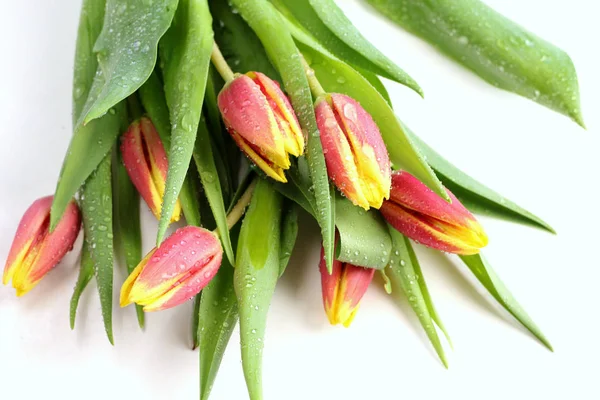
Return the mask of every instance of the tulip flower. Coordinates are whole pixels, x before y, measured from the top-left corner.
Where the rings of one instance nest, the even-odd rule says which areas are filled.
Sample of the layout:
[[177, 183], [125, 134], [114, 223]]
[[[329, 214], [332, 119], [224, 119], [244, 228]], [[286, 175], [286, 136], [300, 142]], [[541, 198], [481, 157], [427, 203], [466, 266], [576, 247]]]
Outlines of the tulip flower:
[[167, 309], [178, 305], [190, 299], [200, 292], [210, 281], [218, 271], [221, 263], [223, 251], [218, 237], [213, 233], [205, 229], [194, 226], [188, 226], [178, 230], [169, 237], [158, 247], [150, 251], [129, 276], [122, 287], [120, 295], [120, 304], [122, 308], [134, 302], [145, 307], [143, 311], [155, 311]]
[[392, 181], [391, 198], [383, 204], [380, 210], [387, 222], [404, 235], [424, 245], [447, 252], [465, 255], [477, 254], [481, 249], [487, 245], [488, 239], [482, 227], [472, 214], [467, 210], [451, 192], [447, 190], [452, 202], [449, 203], [441, 198], [425, 185], [409, 173], [402, 171], [392, 173]]
[[61, 219], [53, 232], [49, 232], [50, 212], [53, 196], [48, 196], [37, 200], [28, 208], [20, 222], [7, 259], [3, 275], [3, 284], [5, 285], [12, 280], [12, 285], [16, 290], [17, 296], [22, 296], [31, 290], [42, 278], [48, 272], [61, 261], [65, 254], [71, 250], [78, 235], [81, 224], [81, 217], [79, 209], [74, 199], [69, 203]]
[[331, 275], [327, 270], [326, 263], [324, 257], [324, 251], [322, 248], [321, 253], [321, 260], [319, 266], [321, 276], [323, 303], [325, 310], [329, 320], [332, 325], [343, 324], [345, 327], [349, 327], [358, 309], [360, 301], [366, 292], [370, 283], [373, 278], [375, 270], [371, 268], [365, 268], [342, 262], [338, 260], [334, 260]]
[[[160, 219], [168, 167], [167, 155], [161, 140], [150, 118], [142, 117], [141, 119], [132, 123], [122, 137], [121, 150], [124, 165], [132, 182], [157, 219]], [[171, 219], [172, 223], [180, 219], [181, 210], [180, 203], [177, 202]]]
[[287, 182], [284, 171], [290, 167], [290, 154], [297, 157], [304, 153], [304, 137], [293, 109], [287, 97], [281, 90], [276, 82], [259, 72], [249, 72], [244, 75], [239, 75], [225, 85], [218, 97], [218, 105], [226, 126], [236, 143], [251, 160], [270, 177], [281, 182]]
[[343, 94], [326, 94], [319, 97], [315, 104], [315, 112], [328, 172], [330, 178], [341, 192], [356, 205], [368, 210], [370, 207], [379, 208], [384, 200], [390, 197], [390, 163], [388, 153], [378, 128], [372, 118], [361, 106], [357, 101]]

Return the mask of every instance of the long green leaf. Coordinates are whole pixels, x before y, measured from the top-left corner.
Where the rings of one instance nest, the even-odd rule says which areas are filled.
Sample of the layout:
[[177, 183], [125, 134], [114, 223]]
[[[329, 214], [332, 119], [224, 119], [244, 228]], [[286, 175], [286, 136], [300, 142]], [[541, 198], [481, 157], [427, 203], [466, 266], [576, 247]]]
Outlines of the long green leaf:
[[494, 10], [479, 0], [366, 0], [383, 14], [401, 26], [424, 39], [452, 58], [495, 86], [521, 95], [569, 117], [580, 125], [584, 126], [580, 105], [578, 81], [574, 66], [570, 58], [565, 52], [523, 28]]
[[394, 252], [391, 258], [389, 266], [385, 270], [386, 275], [390, 278], [395, 291], [400, 290], [405, 293], [412, 308], [418, 318], [430, 341], [444, 366], [448, 369], [448, 364], [446, 356], [435, 327], [436, 325], [447, 335], [434, 307], [421, 271], [418, 260], [409, 240], [395, 229], [390, 227], [390, 232], [393, 243]]
[[359, 73], [343, 62], [324, 54], [312, 47], [312, 43], [304, 36], [299, 46], [316, 75], [326, 91], [331, 92], [343, 93], [357, 100], [373, 118], [380, 130], [394, 168], [408, 170], [443, 198], [448, 199], [447, 195], [441, 183], [412, 142], [387, 102], [371, 84]]
[[[198, 316], [198, 328], [196, 333], [199, 339], [200, 361], [200, 400], [208, 399], [224, 353], [238, 319], [238, 308], [233, 283], [234, 268], [225, 258], [219, 271], [206, 288], [202, 291]], [[232, 233], [235, 239], [236, 233]]]
[[287, 10], [301, 26], [312, 35], [328, 50], [337, 57], [355, 67], [364, 69], [402, 84], [423, 95], [422, 90], [419, 86], [409, 75], [396, 65], [368, 41], [361, 34], [348, 19], [340, 8], [331, 0], [278, 0], [273, 3], [285, 14]]
[[112, 304], [113, 282], [113, 212], [111, 178], [111, 154], [108, 154], [88, 179], [83, 187], [81, 197], [81, 204], [85, 236], [88, 242], [90, 254], [93, 261], [100, 299], [103, 319], [107, 336], [111, 344], [114, 344], [112, 329]]
[[481, 253], [480, 254], [468, 256], [460, 256], [461, 259], [490, 294], [512, 315], [543, 344], [550, 350], [553, 351], [551, 344], [534, 322], [512, 295]]
[[212, 21], [206, 0], [181, 0], [178, 7], [171, 27], [160, 42], [161, 60], [164, 64], [163, 71], [166, 98], [172, 126], [171, 145], [169, 155], [169, 167], [161, 216], [158, 229], [157, 243], [161, 242], [167, 230], [173, 210], [181, 190], [192, 156], [205, 90], [213, 42]]
[[255, 189], [252, 200], [242, 225], [237, 250], [237, 262], [234, 274], [234, 285], [239, 307], [241, 347], [242, 351], [242, 365], [249, 394], [251, 400], [262, 400], [262, 355], [267, 313], [280, 271], [280, 238], [282, 198], [267, 181], [260, 179]]
[[336, 202], [336, 224], [340, 237], [340, 247], [336, 258], [341, 261], [364, 267], [383, 269], [388, 265], [392, 251], [392, 241], [387, 227], [380, 214], [373, 210], [367, 211], [355, 206], [347, 199], [341, 195], [337, 195]]
[[82, 127], [75, 129], [76, 123], [87, 98], [95, 95], [90, 90], [95, 79], [99, 81], [104, 80], [103, 76], [96, 76], [97, 62], [93, 49], [93, 45], [101, 31], [104, 17], [104, 0], [85, 0], [82, 5], [76, 47], [73, 83], [73, 120], [74, 134], [65, 157], [55, 192], [51, 213], [51, 231], [55, 228], [69, 202], [77, 191], [110, 150], [119, 132], [119, 128], [124, 108], [123, 104], [119, 104], [110, 110], [105, 116]]
[[[171, 127], [169, 119], [169, 114], [162, 84], [156, 72], [153, 72], [138, 92], [145, 110], [155, 126], [165, 148], [169, 150], [171, 143]], [[194, 178], [188, 173], [180, 192], [179, 198], [187, 223], [191, 225], [200, 226], [201, 222], [201, 215], [199, 209], [199, 205], [194, 186]]]
[[335, 214], [332, 189], [329, 182], [318, 129], [316, 123], [310, 89], [301, 61], [299, 52], [285, 24], [271, 4], [264, 0], [233, 0], [232, 4], [237, 7], [240, 13], [260, 39], [269, 57], [274, 64], [282, 78], [284, 86], [290, 98], [307, 138], [306, 156], [315, 195], [317, 209], [316, 218], [320, 225], [323, 238], [327, 266], [330, 271], [334, 256]]
[[287, 267], [296, 243], [299, 228], [298, 223], [298, 205], [291, 201], [286, 201], [284, 204], [284, 209], [282, 217], [281, 237], [280, 264], [279, 276], [283, 275]]
[[87, 240], [84, 239], [84, 241], [81, 254], [80, 267], [78, 276], [70, 303], [70, 326], [73, 330], [75, 326], [76, 314], [80, 298], [83, 292], [93, 277], [94, 275], [94, 263], [91, 257]]
[[268, 59], [260, 40], [254, 32], [237, 12], [234, 13], [231, 7], [227, 2], [220, 0], [210, 0], [210, 7], [214, 20], [215, 38], [223, 55], [232, 69], [236, 72], [244, 73], [248, 71], [259, 71], [276, 80], [280, 80], [280, 75]]
[[197, 137], [193, 155], [202, 183], [204, 190], [212, 211], [226, 255], [232, 265], [236, 264], [235, 263], [231, 241], [227, 224], [227, 216], [219, 176], [212, 153], [212, 148], [208, 129], [204, 120], [200, 120]]
[[543, 220], [472, 178], [446, 160], [411, 131], [408, 127], [404, 126], [406, 131], [420, 150], [445, 186], [456, 195], [459, 200], [468, 208], [474, 212], [496, 217], [541, 228], [555, 234], [554, 229]]
[[163, 36], [170, 25], [177, 6], [177, 0], [129, 0], [125, 2], [121, 0], [107, 0], [102, 30], [92, 50], [97, 54], [99, 67], [98, 72], [104, 79], [95, 81], [92, 92], [96, 95], [89, 97], [79, 118], [77, 125], [82, 125], [102, 116], [118, 103], [136, 91], [146, 80], [154, 69], [157, 57], [157, 46], [159, 39]]
[[[113, 168], [113, 184], [114, 210], [115, 214], [114, 223], [114, 229], [115, 243], [125, 262], [127, 273], [130, 275], [142, 259], [142, 237], [140, 221], [140, 197], [129, 177], [126, 169], [120, 158], [120, 156]], [[144, 328], [144, 318], [143, 307], [136, 304], [135, 308], [140, 328]]]

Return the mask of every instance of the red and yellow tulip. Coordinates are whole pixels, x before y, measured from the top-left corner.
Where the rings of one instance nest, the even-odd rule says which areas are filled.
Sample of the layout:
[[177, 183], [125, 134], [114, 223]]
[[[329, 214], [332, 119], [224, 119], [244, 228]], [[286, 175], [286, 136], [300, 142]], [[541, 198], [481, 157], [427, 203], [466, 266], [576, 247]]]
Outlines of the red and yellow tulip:
[[170, 236], [158, 247], [150, 251], [129, 276], [121, 288], [120, 299], [121, 308], [133, 303], [144, 306], [144, 311], [155, 311], [167, 309], [178, 305], [190, 299], [200, 292], [210, 281], [218, 271], [221, 263], [223, 251], [218, 237], [213, 233], [205, 229], [194, 226], [188, 226], [178, 230]]
[[449, 203], [441, 198], [425, 185], [409, 173], [402, 171], [397, 171], [392, 174], [392, 187], [390, 200], [384, 202], [380, 210], [387, 222], [404, 235], [426, 246], [447, 252], [465, 255], [477, 254], [488, 243], [488, 239], [482, 227], [472, 214], [468, 211], [452, 193], [447, 190], [452, 202]]
[[379, 130], [372, 118], [357, 101], [343, 94], [326, 94], [317, 99], [315, 106], [315, 112], [326, 162], [329, 177], [341, 192], [356, 205], [368, 210], [370, 207], [379, 208], [384, 200], [390, 197], [390, 163], [388, 154]]
[[[132, 123], [122, 137], [121, 146], [121, 152], [124, 164], [132, 182], [157, 219], [160, 219], [168, 167], [167, 155], [161, 140], [150, 118], [142, 117], [141, 119]], [[172, 223], [180, 219], [181, 210], [180, 203], [177, 202], [171, 219]]]
[[78, 235], [81, 224], [81, 217], [79, 209], [74, 199], [69, 203], [60, 221], [53, 232], [49, 232], [50, 212], [53, 196], [48, 196], [36, 200], [26, 211], [20, 222], [7, 259], [3, 275], [3, 285], [12, 280], [12, 285], [16, 290], [17, 296], [21, 296], [30, 291], [42, 278], [48, 272], [61, 261], [65, 254], [71, 250]]
[[331, 275], [327, 270], [323, 248], [321, 254], [321, 260], [319, 266], [321, 276], [323, 304], [330, 323], [333, 325], [342, 324], [346, 327], [349, 327], [355, 316], [358, 310], [359, 304], [373, 278], [375, 270], [371, 268], [365, 268], [342, 262], [338, 260], [334, 260]]
[[287, 97], [281, 90], [276, 82], [259, 72], [249, 72], [244, 75], [239, 75], [225, 85], [218, 97], [218, 105], [226, 126], [236, 143], [247, 156], [262, 170], [270, 177], [281, 182], [287, 182], [284, 171], [290, 167], [289, 154], [298, 157], [304, 153], [304, 137], [293, 109]]

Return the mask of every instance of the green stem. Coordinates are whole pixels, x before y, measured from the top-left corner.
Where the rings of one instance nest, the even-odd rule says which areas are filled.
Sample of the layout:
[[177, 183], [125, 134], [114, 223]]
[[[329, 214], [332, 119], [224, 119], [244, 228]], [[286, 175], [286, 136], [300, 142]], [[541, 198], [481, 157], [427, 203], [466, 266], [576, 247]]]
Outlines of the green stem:
[[309, 65], [305, 59], [301, 54], [300, 56], [301, 60], [311, 91], [314, 97], [317, 98], [322, 95], [326, 93], [325, 91], [316, 77], [313, 69]]
[[211, 54], [211, 59], [212, 63], [215, 67], [219, 73], [226, 82], [233, 80], [234, 74], [227, 62], [223, 56], [216, 42], [213, 42], [213, 46]]
[[128, 96], [127, 101], [129, 115], [132, 120], [136, 120], [140, 118], [144, 113], [144, 111], [142, 106], [137, 95], [137, 93], [133, 93], [132, 95]]
[[[235, 205], [228, 214], [226, 219], [228, 229], [231, 229], [240, 219], [244, 215], [245, 211], [251, 200], [253, 192], [257, 183], [257, 178], [250, 183], [250, 184]], [[218, 228], [213, 231], [218, 233]]]

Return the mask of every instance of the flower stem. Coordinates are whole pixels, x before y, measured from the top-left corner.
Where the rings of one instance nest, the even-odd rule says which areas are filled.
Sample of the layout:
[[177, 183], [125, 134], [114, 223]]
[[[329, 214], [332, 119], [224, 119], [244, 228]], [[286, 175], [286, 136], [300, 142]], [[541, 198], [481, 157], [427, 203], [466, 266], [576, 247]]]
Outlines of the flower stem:
[[316, 77], [313, 69], [309, 65], [305, 59], [301, 54], [300, 56], [302, 63], [312, 94], [316, 98], [326, 93], [325, 91]]
[[246, 189], [235, 205], [228, 214], [226, 219], [227, 223], [228, 229], [231, 229], [240, 219], [244, 215], [245, 211], [251, 200], [253, 192], [257, 183], [255, 178]]
[[213, 42], [213, 46], [211, 54], [211, 60], [213, 64], [219, 73], [226, 82], [233, 80], [234, 76], [233, 72], [227, 63], [220, 50], [216, 42]]

